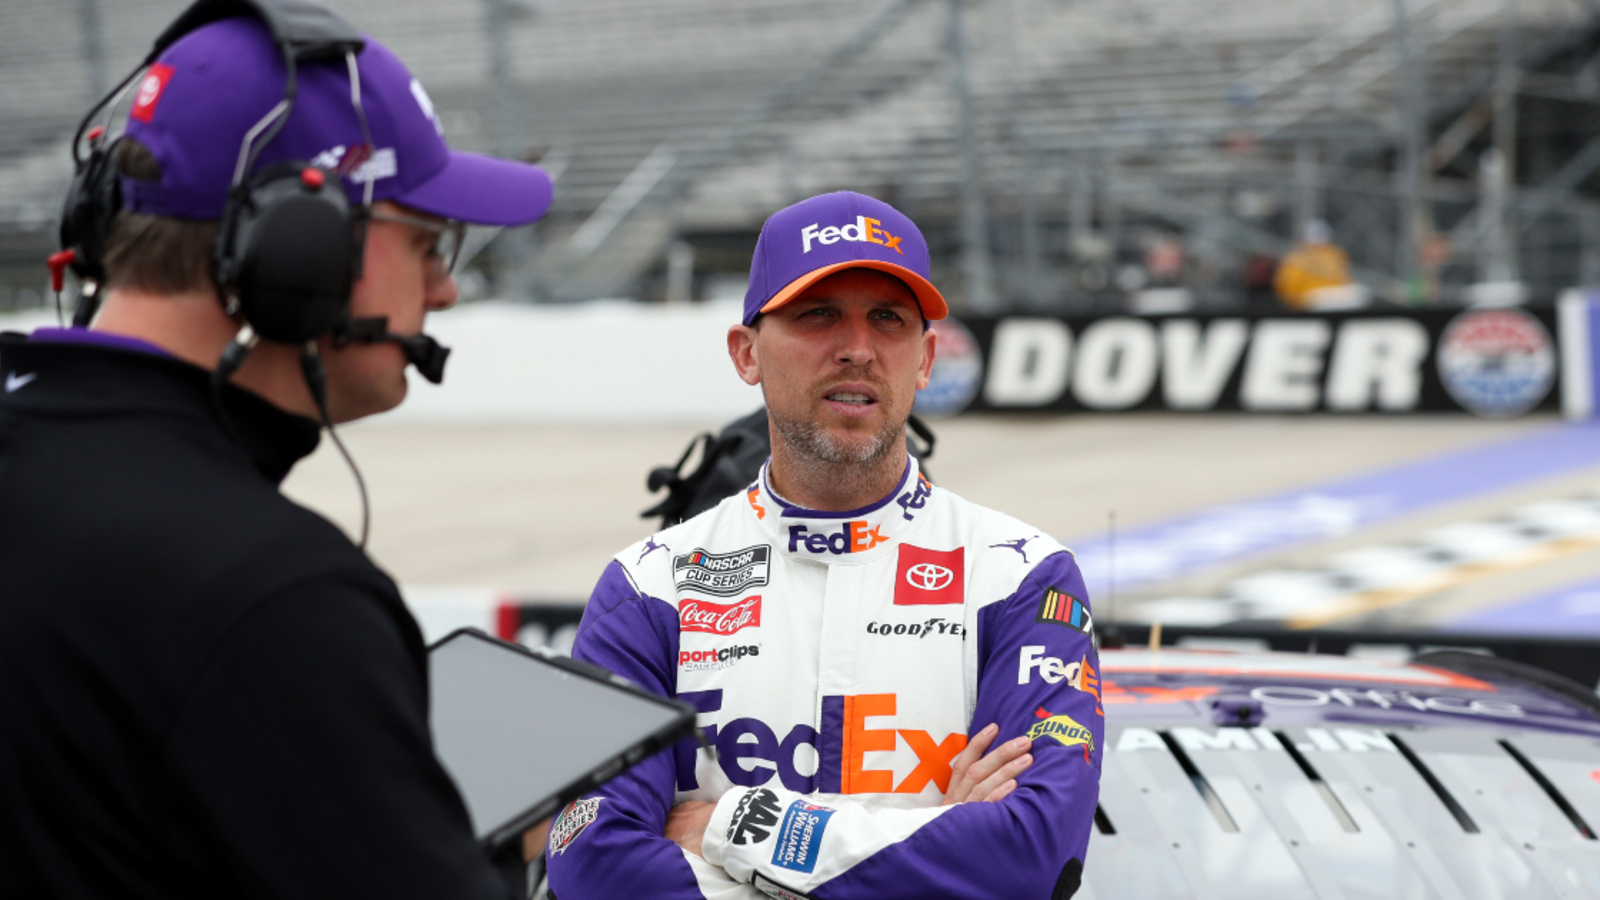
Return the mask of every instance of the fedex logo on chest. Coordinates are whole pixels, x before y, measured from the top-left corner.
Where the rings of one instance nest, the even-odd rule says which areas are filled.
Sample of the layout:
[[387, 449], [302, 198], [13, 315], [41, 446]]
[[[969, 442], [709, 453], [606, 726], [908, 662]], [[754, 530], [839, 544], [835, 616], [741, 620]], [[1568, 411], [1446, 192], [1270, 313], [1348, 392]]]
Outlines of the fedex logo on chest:
[[[696, 707], [702, 715], [702, 730], [707, 740], [716, 747], [715, 764], [732, 784], [747, 787], [763, 786], [775, 778], [787, 789], [805, 793], [820, 792], [842, 794], [894, 793], [919, 794], [932, 786], [941, 794], [949, 790], [953, 759], [967, 744], [967, 735], [960, 729], [927, 730], [928, 722], [911, 722], [896, 693], [833, 695], [822, 697], [820, 723], [794, 723], [784, 735], [761, 717], [734, 715], [724, 709], [724, 690], [682, 691], [676, 697]], [[687, 792], [699, 788], [695, 752], [678, 748], [675, 761], [679, 789]], [[889, 761], [880, 755], [868, 760], [867, 754], [898, 753], [906, 763], [916, 760], [903, 777], [885, 766]], [[960, 708], [959, 698], [950, 698], [953, 708]], [[706, 724], [704, 717], [720, 720]]]
[[855, 222], [839, 227], [831, 226], [819, 228], [818, 222], [804, 228], [801, 233], [804, 254], [811, 252], [813, 242], [823, 245], [830, 245], [840, 241], [873, 243], [892, 249], [898, 254], [904, 255], [899, 245], [903, 237], [892, 235], [882, 228], [879, 220], [859, 215]]

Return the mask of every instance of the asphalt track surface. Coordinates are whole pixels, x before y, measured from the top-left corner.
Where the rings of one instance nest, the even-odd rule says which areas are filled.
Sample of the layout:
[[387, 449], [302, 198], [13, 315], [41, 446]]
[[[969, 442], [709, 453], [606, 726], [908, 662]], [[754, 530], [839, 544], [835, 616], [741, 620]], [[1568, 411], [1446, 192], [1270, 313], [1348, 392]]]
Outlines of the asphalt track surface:
[[[1600, 427], [1567, 425], [1550, 416], [1497, 421], [1445, 416], [1363, 417], [1133, 414], [1036, 418], [961, 417], [934, 423], [940, 441], [928, 468], [937, 482], [979, 503], [1001, 509], [1068, 543], [1078, 552], [1098, 614], [1120, 616], [1197, 624], [1252, 619], [1281, 621], [1295, 627], [1432, 627], [1600, 635]], [[649, 468], [674, 461], [693, 435], [718, 423], [665, 427], [389, 425], [379, 420], [342, 431], [366, 478], [373, 503], [371, 553], [405, 586], [490, 588], [533, 600], [580, 600], [611, 555], [654, 529], [637, 514], [654, 502], [643, 484]], [[360, 516], [354, 482], [328, 441], [286, 482], [286, 492], [355, 532]]]

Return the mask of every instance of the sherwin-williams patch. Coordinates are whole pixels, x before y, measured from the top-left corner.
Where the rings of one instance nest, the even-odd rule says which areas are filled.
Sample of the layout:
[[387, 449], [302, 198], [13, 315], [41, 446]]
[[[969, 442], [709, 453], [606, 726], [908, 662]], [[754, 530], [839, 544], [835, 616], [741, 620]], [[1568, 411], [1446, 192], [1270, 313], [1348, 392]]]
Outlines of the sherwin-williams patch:
[[779, 829], [777, 842], [772, 859], [773, 864], [790, 870], [813, 873], [828, 821], [836, 810], [797, 799], [792, 802], [786, 811]]

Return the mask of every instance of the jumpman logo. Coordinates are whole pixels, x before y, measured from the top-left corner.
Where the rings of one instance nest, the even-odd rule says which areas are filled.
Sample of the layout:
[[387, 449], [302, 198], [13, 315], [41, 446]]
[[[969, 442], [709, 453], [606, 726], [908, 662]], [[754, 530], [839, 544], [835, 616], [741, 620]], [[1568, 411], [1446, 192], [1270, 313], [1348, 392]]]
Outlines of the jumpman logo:
[[990, 545], [991, 548], [1006, 548], [1014, 550], [1021, 555], [1024, 563], [1028, 562], [1027, 554], [1024, 548], [1028, 542], [1039, 537], [1037, 534], [1030, 537]]
[[654, 542], [653, 537], [648, 539], [643, 551], [640, 556], [637, 564], [642, 562], [644, 558], [657, 549], [669, 550], [667, 545]]

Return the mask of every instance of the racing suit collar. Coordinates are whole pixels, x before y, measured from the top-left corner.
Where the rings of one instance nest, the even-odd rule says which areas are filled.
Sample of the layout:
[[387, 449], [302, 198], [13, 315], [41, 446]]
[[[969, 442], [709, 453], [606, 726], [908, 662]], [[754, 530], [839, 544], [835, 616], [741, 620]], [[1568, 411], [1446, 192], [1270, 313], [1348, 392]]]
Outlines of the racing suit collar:
[[825, 563], [846, 562], [864, 562], [891, 551], [898, 541], [917, 521], [931, 491], [931, 485], [921, 474], [916, 460], [908, 455], [905, 469], [896, 487], [878, 501], [860, 509], [838, 512], [813, 510], [793, 505], [779, 497], [771, 488], [770, 459], [764, 464], [759, 479], [746, 490], [749, 512], [780, 551], [796, 557]]

